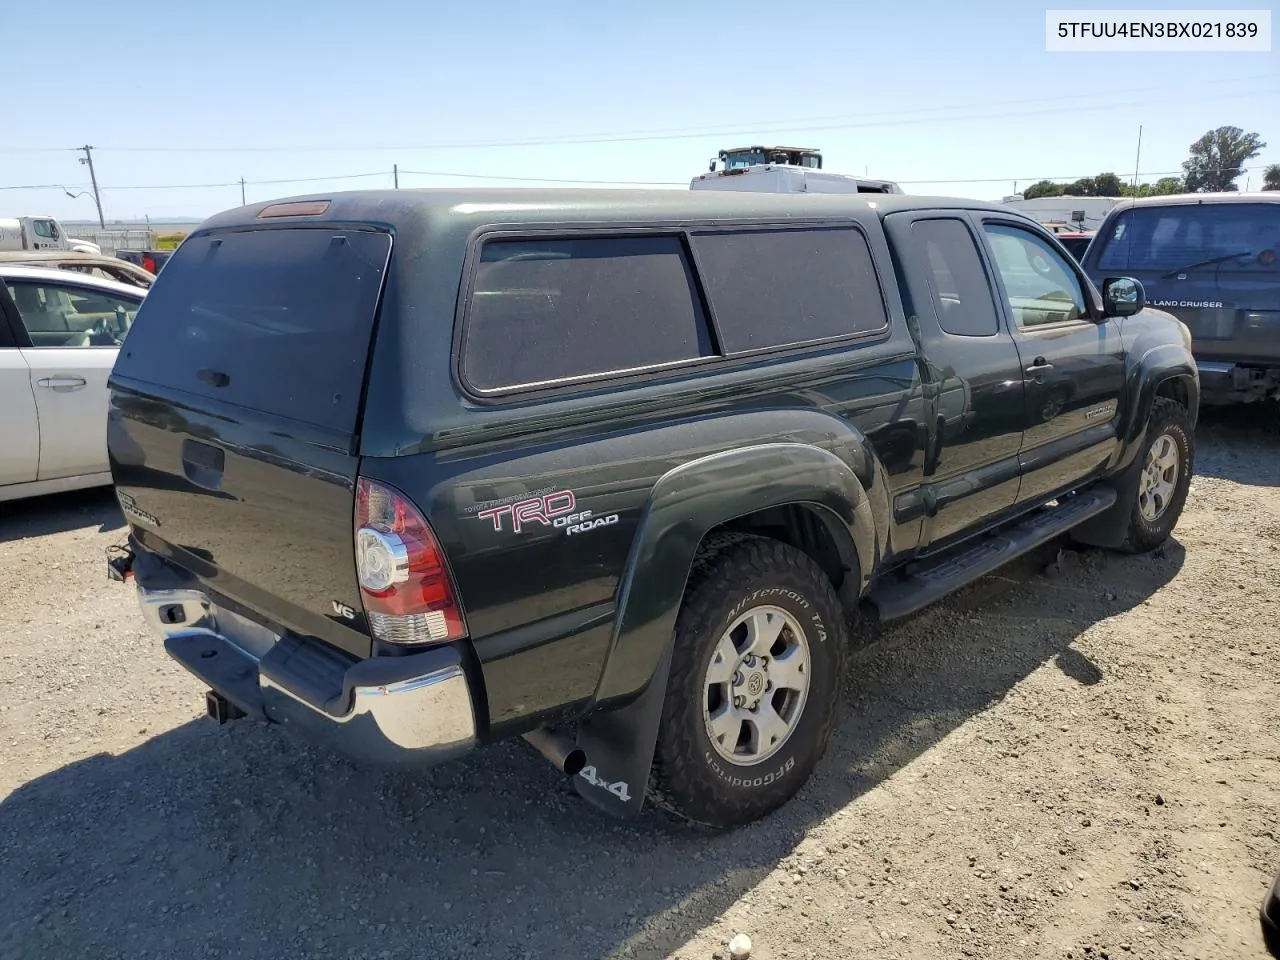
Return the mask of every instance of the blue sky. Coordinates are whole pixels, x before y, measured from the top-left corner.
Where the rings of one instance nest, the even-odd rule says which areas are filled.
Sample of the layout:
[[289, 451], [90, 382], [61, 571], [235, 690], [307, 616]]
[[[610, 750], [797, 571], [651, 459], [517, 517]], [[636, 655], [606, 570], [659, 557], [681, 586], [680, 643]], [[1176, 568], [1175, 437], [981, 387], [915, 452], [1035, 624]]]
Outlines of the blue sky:
[[[393, 163], [401, 168], [401, 186], [504, 184], [407, 172], [685, 184], [720, 147], [755, 142], [795, 143], [822, 148], [828, 169], [896, 179], [909, 191], [996, 199], [1040, 177], [1075, 177], [1107, 170], [1133, 175], [1138, 127], [1143, 126], [1141, 168], [1150, 177], [1178, 170], [1191, 142], [1211, 127], [1229, 123], [1261, 134], [1271, 145], [1251, 165], [1280, 162], [1280, 54], [1070, 54], [1045, 52], [1045, 5], [1023, 2], [943, 3], [760, 2], [704, 3], [496, 2], [465, 7], [434, 2], [273, 2], [157, 3], [120, 7], [94, 0], [10, 4], [4, 15], [6, 95], [0, 108], [0, 186], [88, 183], [71, 147], [92, 143], [107, 218], [202, 216], [239, 204], [240, 186], [189, 186], [246, 180], [249, 201], [323, 190], [390, 186]], [[0, 215], [51, 213], [63, 219], [90, 219], [93, 203], [55, 190], [0, 190]], [[620, 137], [658, 133], [667, 138], [512, 146], [474, 146], [502, 141]], [[368, 173], [374, 176], [313, 182], [259, 183]], [[1264, 4], [1200, 2], [1196, 7], [1230, 9]], [[1163, 7], [1131, 1], [1127, 9]]]

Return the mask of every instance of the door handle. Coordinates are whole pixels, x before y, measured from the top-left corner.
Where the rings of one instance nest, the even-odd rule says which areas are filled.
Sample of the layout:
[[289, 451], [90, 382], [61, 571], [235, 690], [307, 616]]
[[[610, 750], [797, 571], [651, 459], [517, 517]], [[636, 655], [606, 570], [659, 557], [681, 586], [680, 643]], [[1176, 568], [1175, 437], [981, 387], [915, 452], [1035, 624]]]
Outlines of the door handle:
[[84, 378], [76, 376], [56, 376], [41, 379], [36, 382], [39, 386], [63, 392], [79, 389], [86, 386], [87, 382]]
[[1053, 369], [1053, 364], [1047, 362], [1044, 357], [1036, 357], [1032, 363], [1025, 368], [1025, 373], [1031, 375], [1042, 373]]

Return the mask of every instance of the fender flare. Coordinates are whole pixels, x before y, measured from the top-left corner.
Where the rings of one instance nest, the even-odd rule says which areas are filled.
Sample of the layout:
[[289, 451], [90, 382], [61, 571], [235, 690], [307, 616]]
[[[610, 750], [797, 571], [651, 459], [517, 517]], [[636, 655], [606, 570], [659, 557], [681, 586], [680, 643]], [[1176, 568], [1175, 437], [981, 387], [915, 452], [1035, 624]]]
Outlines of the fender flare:
[[1146, 434], [1146, 427], [1156, 394], [1161, 384], [1173, 379], [1184, 380], [1191, 403], [1190, 412], [1193, 428], [1198, 418], [1200, 389], [1198, 375], [1194, 362], [1179, 344], [1165, 343], [1153, 347], [1141, 355], [1131, 369], [1127, 378], [1126, 391], [1133, 401], [1128, 407], [1124, 420], [1118, 425], [1117, 434], [1121, 442], [1120, 452], [1114, 465], [1115, 470], [1122, 470], [1129, 466], [1141, 451]]
[[1197, 418], [1200, 392], [1197, 371], [1185, 351], [1172, 344], [1163, 344], [1145, 352], [1130, 371], [1126, 385], [1127, 396], [1133, 398], [1117, 428], [1120, 445], [1108, 478], [1117, 490], [1116, 504], [1072, 530], [1072, 536], [1079, 542], [1099, 547], [1116, 548], [1123, 544], [1142, 465], [1141, 455], [1147, 443], [1147, 425], [1159, 386], [1173, 379], [1184, 380], [1191, 406], [1191, 419], [1193, 428]]
[[613, 635], [594, 701], [600, 706], [632, 698], [642, 691], [654, 675], [671, 636], [698, 546], [709, 531], [736, 518], [773, 507], [804, 503], [819, 508], [847, 566], [858, 571], [861, 589], [876, 567], [878, 539], [869, 498], [849, 464], [828, 450], [804, 443], [769, 443], [723, 452], [685, 463], [662, 476], [651, 491], [624, 571]]
[[576, 743], [584, 752], [587, 764], [573, 780], [582, 799], [620, 819], [638, 814], [643, 805], [659, 727], [674, 644], [674, 628], [696, 552], [705, 535], [717, 526], [758, 510], [799, 503], [818, 507], [824, 514], [841, 550], [857, 568], [860, 588], [867, 582], [877, 560], [877, 535], [870, 501], [849, 464], [825, 449], [802, 443], [770, 443], [720, 453], [685, 463], [662, 476], [651, 491], [624, 573], [611, 645], [597, 688], [594, 711], [578, 724]]

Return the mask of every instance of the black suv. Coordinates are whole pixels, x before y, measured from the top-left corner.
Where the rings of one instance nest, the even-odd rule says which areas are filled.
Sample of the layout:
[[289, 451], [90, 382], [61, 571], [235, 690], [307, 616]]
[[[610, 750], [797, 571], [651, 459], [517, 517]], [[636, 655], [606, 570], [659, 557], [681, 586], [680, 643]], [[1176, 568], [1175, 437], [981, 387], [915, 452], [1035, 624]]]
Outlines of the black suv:
[[522, 735], [574, 778], [581, 796], [620, 815], [638, 811], [646, 796], [686, 819], [720, 826], [750, 821], [785, 803], [815, 770], [834, 724], [851, 607], [865, 603], [884, 619], [905, 616], [1068, 530], [1080, 541], [1141, 552], [1164, 542], [1179, 517], [1191, 474], [1199, 389], [1187, 328], [1166, 314], [1145, 310], [1141, 284], [1120, 276], [1095, 287], [1044, 228], [1000, 206], [939, 198], [585, 191], [367, 191], [249, 206], [211, 218], [184, 242], [157, 279], [114, 369], [108, 432], [112, 471], [131, 536], [110, 571], [136, 580], [145, 614], [172, 656], [208, 686], [208, 711], [222, 721], [244, 715], [287, 724], [366, 759], [430, 764], [495, 741]]

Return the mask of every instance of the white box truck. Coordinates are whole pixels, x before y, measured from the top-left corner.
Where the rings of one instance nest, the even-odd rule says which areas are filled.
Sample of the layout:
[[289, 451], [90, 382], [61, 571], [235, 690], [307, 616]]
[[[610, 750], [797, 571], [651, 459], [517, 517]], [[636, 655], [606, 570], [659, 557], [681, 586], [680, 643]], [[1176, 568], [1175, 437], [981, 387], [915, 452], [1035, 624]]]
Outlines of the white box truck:
[[47, 250], [51, 251], [68, 250], [101, 255], [101, 245], [88, 241], [69, 237], [62, 225], [53, 217], [34, 217], [0, 218], [0, 251]]
[[900, 194], [904, 192], [898, 184], [891, 181], [834, 173], [822, 170], [822, 157], [820, 151], [810, 148], [764, 146], [751, 146], [721, 150], [717, 158], [711, 160], [709, 172], [693, 178], [690, 188], [694, 190], [724, 190], [781, 193], [813, 193]]

